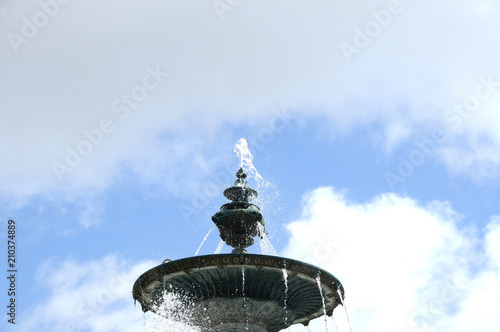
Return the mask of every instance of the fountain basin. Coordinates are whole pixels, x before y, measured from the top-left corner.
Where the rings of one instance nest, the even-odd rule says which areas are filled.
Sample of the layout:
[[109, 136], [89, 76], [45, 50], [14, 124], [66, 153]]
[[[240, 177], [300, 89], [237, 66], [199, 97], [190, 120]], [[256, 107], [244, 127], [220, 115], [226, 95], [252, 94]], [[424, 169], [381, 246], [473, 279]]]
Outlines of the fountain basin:
[[[140, 276], [133, 286], [133, 298], [140, 302], [143, 311], [151, 311], [161, 315], [161, 308], [165, 293], [170, 292], [180, 296], [184, 300], [183, 309], [192, 312], [190, 324], [199, 328], [203, 331], [240, 331], [248, 328], [248, 331], [275, 332], [285, 329], [291, 325], [301, 323], [308, 326], [309, 321], [323, 315], [332, 315], [333, 311], [343, 300], [344, 290], [339, 280], [329, 273], [315, 266], [291, 259], [273, 256], [250, 254], [219, 254], [187, 258], [165, 263], [151, 269]], [[283, 269], [286, 269], [287, 280], [285, 283]], [[321, 292], [318, 287], [317, 276], [320, 280]]]

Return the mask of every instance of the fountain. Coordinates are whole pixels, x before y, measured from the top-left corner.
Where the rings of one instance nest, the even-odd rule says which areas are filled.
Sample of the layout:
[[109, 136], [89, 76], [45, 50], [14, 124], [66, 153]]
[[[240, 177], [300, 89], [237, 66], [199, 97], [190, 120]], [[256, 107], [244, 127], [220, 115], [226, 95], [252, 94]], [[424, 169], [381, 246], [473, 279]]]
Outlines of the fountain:
[[254, 243], [254, 237], [258, 236], [262, 239], [266, 234], [265, 223], [259, 207], [249, 202], [257, 197], [258, 193], [247, 184], [245, 172], [242, 167], [236, 172], [237, 179], [233, 186], [224, 190], [224, 196], [232, 202], [223, 205], [212, 218], [220, 233], [221, 239], [228, 245], [234, 248], [231, 254], [217, 254], [191, 257], [172, 261], [166, 259], [162, 264], [147, 271], [138, 278], [133, 287], [133, 298], [140, 303], [144, 312], [150, 311], [170, 318], [162, 306], [174, 296], [182, 302], [175, 310], [189, 313], [189, 325], [203, 332], [234, 332], [239, 331], [262, 332], [275, 332], [285, 329], [294, 324], [308, 325], [311, 320], [325, 315], [332, 316], [334, 310], [339, 304], [343, 305], [344, 291], [339, 280], [329, 273], [317, 267], [292, 259], [268, 255], [249, 254], [246, 249]]

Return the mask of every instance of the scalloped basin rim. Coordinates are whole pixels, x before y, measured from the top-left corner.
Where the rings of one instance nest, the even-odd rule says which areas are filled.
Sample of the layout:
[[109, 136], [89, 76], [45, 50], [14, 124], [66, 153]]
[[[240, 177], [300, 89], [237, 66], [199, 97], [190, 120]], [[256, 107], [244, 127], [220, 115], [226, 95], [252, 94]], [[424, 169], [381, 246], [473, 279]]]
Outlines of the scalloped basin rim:
[[[134, 291], [143, 277], [145, 277], [153, 271], [159, 269], [166, 269], [170, 270], [172, 266], [171, 272], [186, 270], [184, 269], [173, 269], [179, 264], [183, 265], [195, 261], [198, 263], [190, 268], [198, 268], [213, 265], [205, 262], [215, 257], [224, 259], [225, 258], [230, 259], [224, 265], [231, 263], [230, 265], [234, 265], [236, 263], [242, 265], [256, 265], [250, 263], [249, 260], [257, 261], [256, 263], [266, 267], [272, 267], [286, 269], [288, 273], [296, 272], [288, 269], [293, 263], [312, 268], [319, 272], [318, 276], [327, 275], [333, 277], [341, 290], [342, 296], [344, 299], [344, 289], [340, 281], [332, 274], [314, 265], [289, 258], [275, 256], [244, 253], [246, 254], [216, 254], [195, 256], [171, 261], [166, 263], [164, 263], [150, 269], [142, 274], [137, 280], [134, 285]], [[283, 264], [275, 265], [263, 264], [264, 262], [270, 260], [274, 262], [280, 261]], [[239, 258], [239, 262], [235, 262], [235, 258]]]
[[[213, 254], [185, 258], [161, 264], [145, 272], [138, 278], [133, 287], [133, 298], [140, 302], [144, 311], [152, 310], [151, 305], [151, 296], [157, 286], [169, 282], [177, 282], [179, 274], [193, 278], [192, 282], [197, 282], [203, 274], [213, 273], [218, 275], [222, 272], [226, 273], [225, 282], [230, 279], [232, 284], [236, 284], [241, 281], [241, 271], [245, 269], [247, 286], [251, 288], [251, 283], [258, 284], [254, 289], [254, 295], [257, 289], [261, 297], [264, 287], [273, 287], [274, 300], [283, 301], [284, 282], [281, 270], [286, 269], [289, 282], [289, 296], [295, 294], [297, 310], [301, 311], [302, 303], [309, 301], [306, 306], [310, 305], [311, 299], [301, 294], [303, 289], [307, 289], [312, 293], [315, 286], [317, 293], [319, 293], [316, 283], [316, 276], [320, 277], [325, 303], [325, 310], [329, 316], [338, 304], [342, 304], [344, 296], [344, 288], [338, 279], [328, 272], [313, 265], [288, 258], [275, 256], [252, 254]], [[315, 309], [310, 310], [297, 317], [293, 324], [301, 323], [306, 324], [311, 320], [323, 315], [323, 307], [318, 308], [318, 294], [315, 295]], [[225, 285], [225, 294], [210, 294], [216, 297], [227, 297], [229, 293]], [[239, 289], [233, 287], [229, 291], [233, 293]], [[246, 296], [251, 296], [251, 290], [247, 290]], [[340, 288], [342, 300], [337, 292]], [[241, 296], [241, 291], [237, 294], [232, 296]], [[290, 305], [293, 299], [289, 299]], [[266, 282], [258, 281], [262, 279]]]

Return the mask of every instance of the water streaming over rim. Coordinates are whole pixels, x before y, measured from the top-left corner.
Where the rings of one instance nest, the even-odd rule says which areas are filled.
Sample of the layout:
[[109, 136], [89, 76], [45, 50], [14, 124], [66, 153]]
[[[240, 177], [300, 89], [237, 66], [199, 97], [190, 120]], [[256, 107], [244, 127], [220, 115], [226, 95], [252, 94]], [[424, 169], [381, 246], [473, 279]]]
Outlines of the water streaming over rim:
[[322, 289], [321, 284], [320, 276], [318, 275], [316, 278], [317, 283], [319, 291], [321, 296], [323, 307], [324, 316], [325, 326], [325, 331], [329, 332], [328, 331], [327, 315], [326, 310], [325, 300]]
[[244, 300], [244, 308], [246, 309], [245, 311], [247, 316], [246, 317], [246, 323], [245, 330], [249, 330], [249, 325], [248, 308], [247, 303], [245, 300], [245, 269], [244, 265], [241, 266], [242, 272], [242, 296]]
[[[287, 305], [288, 289], [288, 274], [286, 268], [283, 268], [282, 271], [285, 286], [284, 299], [284, 309], [287, 309]], [[285, 316], [285, 322], [289, 321], [288, 320], [288, 316]]]
[[284, 281], [285, 285], [284, 300], [284, 306], [285, 310], [287, 308], [287, 304], [288, 288], [288, 274], [286, 268], [283, 268], [282, 271]]
[[332, 314], [331, 318], [335, 327], [336, 331], [339, 332], [340, 332], [335, 319]]
[[241, 266], [242, 272], [242, 296], [245, 297], [245, 269], [244, 265]]
[[352, 332], [352, 326], [350, 320], [350, 319], [346, 305], [341, 293], [340, 290], [337, 290], [337, 292], [340, 296], [341, 303], [345, 313], [347, 321], [349, 327], [349, 331]]
[[216, 226], [217, 225], [213, 225], [211, 229], [208, 232], [202, 241], [195, 254], [193, 255], [196, 256], [197, 256], [201, 248], [207, 239], [209, 235], [213, 230]]

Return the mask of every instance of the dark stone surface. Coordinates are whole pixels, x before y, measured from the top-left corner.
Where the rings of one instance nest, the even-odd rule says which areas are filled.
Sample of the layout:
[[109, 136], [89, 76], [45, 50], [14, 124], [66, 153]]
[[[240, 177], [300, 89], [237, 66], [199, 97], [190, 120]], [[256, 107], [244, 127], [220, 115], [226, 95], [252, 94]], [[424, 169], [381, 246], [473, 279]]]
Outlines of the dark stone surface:
[[265, 223], [259, 207], [249, 202], [258, 196], [257, 191], [250, 187], [245, 179], [246, 175], [241, 167], [236, 174], [237, 179], [232, 187], [228, 188], [224, 191], [224, 195], [233, 202], [224, 204], [219, 211], [211, 218], [217, 226], [219, 230], [221, 239], [228, 245], [234, 248], [233, 253], [244, 253], [246, 248], [253, 245], [255, 236], [261, 237], [265, 235]]
[[[249, 254], [235, 255], [230, 253], [220, 255], [210, 255], [187, 258], [162, 264], [144, 273], [136, 282], [133, 289], [133, 298], [141, 303], [143, 311], [158, 312], [162, 302], [164, 292], [174, 292], [184, 298], [186, 307], [195, 308], [215, 300], [219, 303], [235, 301], [244, 298], [257, 303], [266, 304], [272, 309], [267, 315], [262, 312], [257, 316], [251, 313], [252, 321], [258, 317], [268, 331], [279, 331], [293, 324], [301, 323], [306, 324], [311, 320], [323, 315], [323, 304], [315, 277], [320, 276], [326, 311], [330, 316], [336, 306], [342, 302], [337, 291], [344, 292], [341, 283], [331, 274], [314, 266], [291, 259], [271, 256]], [[228, 315], [222, 310], [218, 315], [216, 310], [210, 310], [210, 327], [226, 323], [241, 323], [246, 321], [246, 316]], [[208, 316], [203, 320], [199, 312], [193, 316], [198, 318], [192, 324], [215, 331], [204, 325], [208, 320]], [[286, 268], [288, 290], [285, 291], [286, 286], [283, 275], [283, 268]], [[278, 307], [283, 308], [281, 315], [276, 312]], [[232, 317], [230, 322], [228, 317]]]

